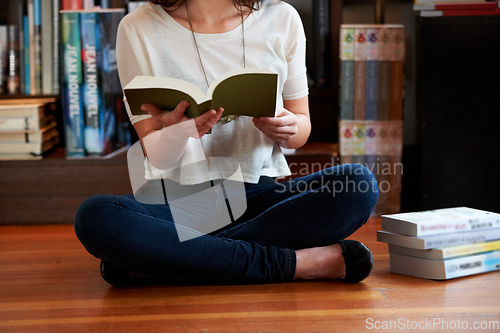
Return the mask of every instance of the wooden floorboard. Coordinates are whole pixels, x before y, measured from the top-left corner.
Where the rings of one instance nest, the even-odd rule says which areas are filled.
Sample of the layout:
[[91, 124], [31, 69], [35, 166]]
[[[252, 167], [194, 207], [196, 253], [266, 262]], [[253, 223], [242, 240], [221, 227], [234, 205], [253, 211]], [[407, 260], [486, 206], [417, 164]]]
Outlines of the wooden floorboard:
[[[303, 281], [264, 285], [236, 286], [171, 285], [161, 284], [115, 289], [102, 280], [98, 272], [99, 261], [86, 252], [76, 238], [71, 225], [0, 226], [0, 332], [265, 332], [367, 332], [371, 331], [418, 332], [500, 332], [500, 273], [496, 272], [447, 281], [433, 281], [390, 273], [386, 244], [376, 242], [376, 232], [380, 227], [380, 219], [372, 219], [351, 237], [363, 241], [374, 253], [375, 267], [371, 276], [362, 283], [354, 284], [326, 281]], [[483, 325], [483, 329], [475, 329], [473, 325]]]

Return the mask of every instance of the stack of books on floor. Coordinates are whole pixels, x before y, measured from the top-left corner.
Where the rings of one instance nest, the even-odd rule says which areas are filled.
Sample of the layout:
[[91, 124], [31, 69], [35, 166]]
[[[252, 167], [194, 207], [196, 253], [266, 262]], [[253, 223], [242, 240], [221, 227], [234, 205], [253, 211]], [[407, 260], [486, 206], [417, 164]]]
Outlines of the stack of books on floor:
[[42, 155], [59, 144], [59, 132], [57, 127], [56, 116], [57, 107], [55, 98], [36, 98], [34, 99], [18, 99], [0, 100], [0, 160], [35, 159], [41, 159]]
[[444, 280], [493, 271], [500, 270], [500, 214], [466, 207], [457, 207], [419, 212], [383, 215], [381, 221], [382, 230], [377, 231], [377, 241], [388, 243], [390, 258], [390, 272], [437, 280]]
[[467, 0], [466, 2], [462, 1], [442, 0], [435, 1], [425, 0], [416, 0], [413, 8], [417, 15], [424, 17], [472, 16], [485, 15], [500, 15], [500, 2], [483, 0]]

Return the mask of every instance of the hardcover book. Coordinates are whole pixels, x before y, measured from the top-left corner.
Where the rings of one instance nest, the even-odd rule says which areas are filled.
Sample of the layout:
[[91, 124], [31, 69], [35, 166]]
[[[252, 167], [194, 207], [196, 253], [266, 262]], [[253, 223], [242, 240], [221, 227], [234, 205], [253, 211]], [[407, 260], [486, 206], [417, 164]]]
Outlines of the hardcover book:
[[378, 116], [378, 99], [379, 95], [378, 91], [379, 87], [379, 80], [380, 76], [379, 71], [379, 51], [380, 29], [377, 27], [367, 27], [367, 47], [366, 70], [366, 120], [377, 120]]
[[66, 143], [66, 157], [81, 157], [85, 156], [84, 132], [84, 116], [82, 92], [83, 78], [82, 72], [81, 51], [80, 16], [78, 12], [70, 11], [61, 11], [61, 37], [63, 61], [62, 66], [62, 87], [63, 115]]
[[123, 99], [123, 94], [118, 72], [116, 60], [116, 39], [118, 26], [125, 13], [125, 9], [115, 9], [112, 8], [99, 10], [98, 17], [98, 29], [100, 52], [98, 62], [98, 70], [102, 87], [102, 115], [100, 116], [101, 122], [101, 135], [104, 141], [103, 146], [103, 155], [108, 155], [117, 150], [130, 144], [130, 122], [125, 110]]
[[366, 27], [360, 26], [355, 28], [354, 57], [354, 120], [364, 120], [366, 116], [366, 107], [365, 103], [366, 93], [366, 54], [367, 50], [366, 35]]
[[97, 12], [82, 12], [80, 17], [81, 21], [82, 60], [83, 78], [83, 102], [85, 123], [84, 128], [84, 132], [85, 150], [87, 155], [101, 155], [103, 152], [103, 142], [101, 128], [101, 118], [103, 110], [102, 103], [101, 84], [98, 69], [98, 62], [100, 51], [98, 29], [98, 16]]
[[406, 47], [405, 36], [405, 31], [404, 27], [395, 27], [392, 29], [391, 50], [390, 88], [389, 115], [389, 119], [394, 120], [399, 120], [403, 119], [403, 105], [404, 83], [404, 64], [406, 52], [405, 47]]
[[341, 33], [340, 40], [341, 38], [340, 51], [341, 74], [340, 83], [340, 120], [354, 120], [354, 37], [354, 28], [341, 25]]
[[187, 100], [190, 104], [185, 113], [190, 117], [195, 117], [211, 109], [224, 108], [223, 116], [232, 115], [243, 115], [255, 117], [264, 116], [272, 117], [275, 115], [277, 94], [277, 74], [267, 69], [248, 68], [228, 72], [212, 82], [206, 94], [200, 89], [191, 83], [178, 79], [165, 77], [143, 76], [136, 76], [124, 89], [124, 93], [132, 114], [138, 115], [146, 113], [141, 110], [141, 104], [152, 103], [165, 110], [173, 110], [182, 100]]

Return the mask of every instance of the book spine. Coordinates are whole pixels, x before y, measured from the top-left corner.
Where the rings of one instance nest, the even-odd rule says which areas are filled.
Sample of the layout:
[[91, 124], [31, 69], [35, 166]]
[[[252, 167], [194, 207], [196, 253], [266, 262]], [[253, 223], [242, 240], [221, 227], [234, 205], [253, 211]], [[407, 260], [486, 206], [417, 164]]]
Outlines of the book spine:
[[41, 16], [42, 18], [41, 0], [33, 0], [33, 43], [32, 41], [33, 48], [33, 52], [34, 66], [33, 66], [34, 90], [33, 94], [38, 95], [42, 93], [42, 35]]
[[83, 0], [62, 0], [61, 3], [61, 9], [64, 10], [76, 10], [83, 9]]
[[25, 47], [24, 20], [26, 8], [26, 4], [23, 2], [18, 2], [18, 22], [19, 44], [19, 94], [24, 94], [26, 89], [25, 88], [25, 58], [24, 60], [25, 54]]
[[466, 10], [443, 10], [421, 11], [417, 14], [422, 17], [445, 17], [468, 16], [481, 16], [496, 15], [500, 15], [500, 7], [495, 9], [488, 9]]
[[475, 3], [446, 3], [424, 4], [415, 4], [412, 9], [416, 11], [427, 10], [466, 10], [489, 9], [493, 9], [497, 7], [497, 4], [494, 2], [479, 2]]
[[391, 44], [391, 67], [390, 90], [390, 119], [397, 120], [403, 119], [403, 108], [404, 86], [404, 73], [405, 51], [405, 28], [394, 28], [393, 30]]
[[62, 71], [62, 83], [63, 111], [66, 140], [66, 157], [82, 157], [85, 155], [84, 146], [84, 137], [82, 92], [82, 86], [83, 82], [81, 58], [80, 19], [79, 13], [73, 12], [61, 13], [61, 37], [63, 58]]
[[340, 87], [341, 91], [340, 98], [340, 119], [345, 120], [354, 120], [354, 28], [350, 28], [342, 27], [340, 39], [341, 40], [340, 47], [341, 76], [340, 81]]
[[350, 120], [339, 120], [339, 132], [340, 152], [342, 163], [352, 163], [352, 157], [354, 153], [354, 138], [353, 125], [354, 121]]
[[359, 121], [354, 121], [353, 132], [354, 145], [354, 149], [353, 154], [355, 163], [363, 163], [364, 161], [365, 149], [365, 122], [366, 121], [363, 120]]
[[490, 253], [468, 256], [458, 258], [454, 259], [442, 260], [445, 262], [446, 276], [448, 279], [477, 274], [499, 270], [500, 268], [500, 251], [496, 251]]
[[500, 269], [500, 251], [490, 253], [467, 256], [453, 259], [437, 260], [425, 259], [402, 255], [398, 254], [390, 253], [390, 268], [391, 272], [409, 275], [424, 278], [443, 280], [473, 275], [488, 272], [495, 271]]
[[377, 241], [401, 246], [409, 248], [423, 250], [448, 247], [491, 241], [500, 239], [500, 229], [495, 229], [491, 230], [485, 230], [464, 232], [417, 237], [413, 236], [406, 236], [381, 230], [377, 231]]
[[83, 74], [83, 100], [85, 120], [85, 129], [84, 134], [86, 155], [101, 155], [103, 151], [102, 137], [100, 121], [100, 116], [102, 111], [101, 100], [101, 86], [99, 80], [97, 61], [99, 52], [98, 27], [98, 14], [94, 12], [81, 13], [81, 32], [82, 52]]
[[391, 58], [392, 54], [391, 50], [392, 40], [392, 28], [383, 27], [380, 32], [379, 51], [379, 64], [380, 68], [379, 73], [379, 107], [378, 120], [388, 120], [390, 117], [390, 90], [391, 68]]
[[367, 47], [366, 70], [366, 120], [377, 120], [378, 110], [378, 98], [379, 76], [379, 55], [378, 57], [379, 49], [379, 28], [367, 28]]
[[41, 0], [41, 61], [42, 65], [41, 70], [41, 93], [45, 95], [50, 95], [55, 94], [53, 90], [53, 66], [54, 50], [52, 45], [54, 36], [53, 31], [53, 12], [52, 0]]
[[413, 249], [392, 244], [389, 244], [388, 248], [390, 253], [400, 254], [419, 258], [439, 260], [442, 259], [447, 259], [471, 255], [500, 250], [500, 241], [492, 241], [486, 242], [468, 244], [434, 249], [422, 250]]
[[9, 48], [8, 43], [8, 30], [6, 25], [0, 25], [0, 94], [5, 94], [7, 91], [7, 83], [8, 61], [8, 52]]
[[326, 88], [330, 86], [330, 70], [328, 65], [331, 60], [330, 49], [330, 24], [329, 20], [330, 16], [329, 9], [329, 0], [313, 0], [314, 29], [315, 29], [314, 36], [315, 78], [316, 88]]
[[61, 60], [60, 51], [60, 38], [60, 13], [59, 15], [60, 7], [60, 1], [56, 0], [52, 0], [52, 5], [53, 9], [52, 10], [52, 47], [53, 48], [52, 55], [52, 84], [53, 82], [52, 93], [56, 95], [60, 94], [61, 87], [60, 86], [60, 58]]
[[101, 49], [100, 58], [100, 69], [102, 86], [103, 102], [103, 111], [101, 121], [102, 135], [104, 142], [104, 154], [108, 154], [130, 143], [129, 121], [123, 103], [123, 99], [122, 90], [118, 74], [116, 59], [116, 38], [118, 25], [124, 15], [124, 10], [120, 11], [115, 10], [108, 12], [99, 12], [98, 21], [100, 39], [99, 44]]
[[29, 79], [29, 95], [38, 95], [37, 86], [37, 79], [36, 75], [37, 71], [37, 64], [36, 57], [37, 51], [36, 47], [35, 26], [35, 11], [34, 4], [35, 0], [28, 0], [27, 7], [27, 12], [28, 24], [27, 28], [28, 34], [28, 40], [29, 50], [27, 59], [29, 63], [27, 76]]
[[8, 25], [8, 40], [9, 45], [8, 50], [8, 60], [7, 83], [7, 91], [9, 95], [16, 95], [20, 94], [20, 74], [19, 70], [20, 66], [19, 41], [19, 30], [18, 26], [14, 25]]
[[31, 78], [30, 74], [31, 70], [30, 61], [30, 47], [29, 26], [28, 17], [26, 14], [23, 18], [23, 28], [24, 32], [23, 45], [24, 45], [23, 52], [23, 56], [24, 62], [23, 60], [24, 80], [24, 94], [30, 95], [31, 87]]
[[365, 120], [365, 107], [366, 85], [366, 51], [367, 53], [366, 44], [366, 28], [355, 28], [354, 58], [354, 120]]

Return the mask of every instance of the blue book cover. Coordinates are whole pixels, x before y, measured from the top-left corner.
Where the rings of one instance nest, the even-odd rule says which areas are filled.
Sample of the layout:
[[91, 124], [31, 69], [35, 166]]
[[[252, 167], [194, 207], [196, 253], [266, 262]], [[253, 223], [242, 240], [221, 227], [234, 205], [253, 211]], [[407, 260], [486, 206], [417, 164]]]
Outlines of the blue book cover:
[[101, 85], [99, 73], [99, 62], [100, 48], [98, 32], [98, 12], [83, 12], [80, 14], [81, 22], [82, 67], [83, 73], [83, 101], [85, 122], [84, 129], [85, 150], [87, 155], [102, 155], [104, 150], [101, 127], [102, 120], [101, 120], [103, 108], [102, 103], [102, 98]]
[[103, 103], [102, 132], [104, 143], [104, 153], [108, 154], [120, 148], [130, 144], [130, 122], [125, 110], [121, 85], [118, 74], [116, 59], [116, 38], [118, 25], [125, 13], [125, 9], [102, 9], [98, 15], [98, 23], [100, 40], [99, 41], [101, 49], [100, 56], [101, 71], [100, 71], [102, 86]]
[[83, 81], [81, 55], [80, 20], [80, 14], [77, 12], [67, 12], [61, 11], [61, 32], [62, 54], [63, 58], [62, 67], [62, 89], [63, 111], [64, 124], [66, 144], [66, 157], [81, 157], [85, 156], [84, 141], [84, 114], [82, 96], [82, 89]]
[[354, 37], [354, 27], [342, 24], [341, 29], [340, 59], [341, 67], [340, 90], [340, 120], [354, 120]]
[[23, 49], [24, 55], [23, 53], [24, 61], [24, 92], [26, 95], [30, 95], [30, 53], [29, 32], [28, 34], [29, 28], [29, 22], [28, 17], [26, 14], [23, 18], [23, 26], [24, 36], [23, 43], [24, 47]]
[[378, 108], [378, 98], [379, 76], [379, 61], [378, 57], [379, 45], [379, 27], [371, 27], [367, 29], [367, 48], [366, 77], [367, 75], [366, 84], [366, 96], [365, 100], [366, 104], [365, 115], [367, 120], [377, 120]]

